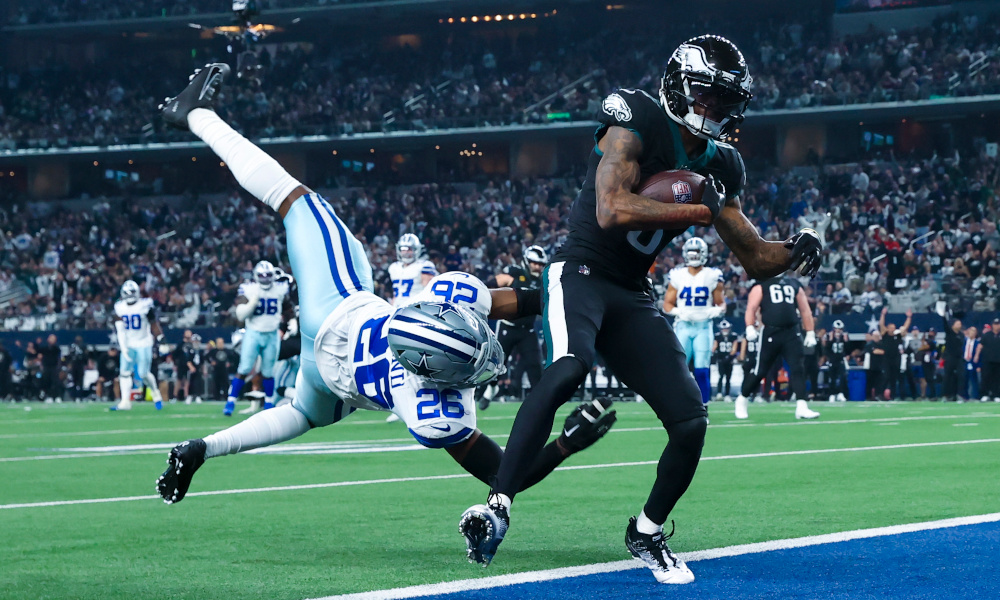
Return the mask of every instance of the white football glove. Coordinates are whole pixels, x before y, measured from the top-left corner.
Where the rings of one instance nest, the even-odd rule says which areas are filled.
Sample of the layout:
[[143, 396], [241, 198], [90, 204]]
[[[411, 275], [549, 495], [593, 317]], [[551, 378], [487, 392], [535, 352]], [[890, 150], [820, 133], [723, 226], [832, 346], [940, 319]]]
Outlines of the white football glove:
[[759, 336], [757, 331], [754, 326], [751, 325], [746, 327], [745, 335], [746, 341], [753, 342], [757, 340]]
[[668, 312], [666, 314], [673, 317], [678, 320], [686, 320], [683, 315], [683, 311], [681, 311], [679, 307], [676, 306]]
[[708, 311], [708, 316], [713, 319], [719, 317], [723, 315], [725, 311], [725, 306], [719, 306], [717, 305], [709, 307]]
[[809, 348], [815, 347], [817, 344], [816, 336], [814, 331], [807, 331], [805, 335], [804, 342], [803, 341], [804, 347]]

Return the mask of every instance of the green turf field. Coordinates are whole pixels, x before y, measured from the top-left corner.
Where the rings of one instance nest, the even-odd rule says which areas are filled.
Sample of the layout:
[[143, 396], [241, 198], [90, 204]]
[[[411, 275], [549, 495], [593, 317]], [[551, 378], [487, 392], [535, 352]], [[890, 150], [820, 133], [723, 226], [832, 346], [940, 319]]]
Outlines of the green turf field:
[[[485, 500], [485, 486], [466, 476], [444, 451], [416, 450], [402, 423], [385, 424], [381, 414], [363, 412], [277, 448], [278, 453], [231, 456], [211, 460], [198, 472], [187, 499], [171, 507], [152, 497], [169, 445], [227, 427], [220, 405], [170, 405], [160, 414], [142, 403], [129, 413], [116, 414], [97, 404], [0, 405], [0, 598], [154, 598], [299, 599], [628, 558], [622, 541], [628, 517], [641, 509], [667, 436], [645, 404], [622, 403], [616, 428], [594, 448], [570, 458], [560, 470], [516, 500], [510, 533], [489, 570], [466, 563], [456, 521], [465, 507]], [[752, 405], [749, 422], [736, 422], [729, 404], [714, 403], [703, 461], [691, 488], [672, 516], [678, 525], [672, 548], [683, 551], [1000, 511], [1000, 481], [996, 476], [1000, 444], [1000, 404], [816, 403], [821, 420], [795, 423], [789, 404]], [[495, 405], [480, 414], [480, 428], [504, 442], [518, 405]], [[259, 490], [341, 482], [353, 485]], [[65, 503], [108, 498], [107, 502]]]

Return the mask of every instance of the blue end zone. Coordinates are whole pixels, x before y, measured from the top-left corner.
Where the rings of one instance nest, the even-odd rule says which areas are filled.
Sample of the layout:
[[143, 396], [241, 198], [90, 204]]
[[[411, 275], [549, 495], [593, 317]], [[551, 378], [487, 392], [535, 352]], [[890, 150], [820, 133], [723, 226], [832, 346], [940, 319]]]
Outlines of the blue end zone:
[[659, 585], [645, 568], [542, 582], [422, 597], [445, 600], [530, 599], [576, 600], [669, 598], [673, 600], [706, 599], [745, 600], [773, 599], [874, 600], [976, 600], [1000, 598], [1000, 575], [995, 566], [996, 557], [1000, 554], [1000, 522], [994, 522], [737, 556], [693, 562], [689, 564], [698, 579], [692, 584], [676, 586]]

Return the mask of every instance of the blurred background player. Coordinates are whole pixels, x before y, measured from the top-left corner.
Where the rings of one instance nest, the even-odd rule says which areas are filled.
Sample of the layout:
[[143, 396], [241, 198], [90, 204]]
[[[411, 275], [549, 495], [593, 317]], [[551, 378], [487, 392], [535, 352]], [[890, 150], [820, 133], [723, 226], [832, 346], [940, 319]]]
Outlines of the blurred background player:
[[393, 295], [393, 304], [398, 304], [399, 299], [417, 296], [438, 273], [434, 264], [424, 256], [425, 249], [419, 238], [414, 233], [406, 233], [400, 237], [396, 244], [396, 252], [397, 260], [389, 266], [388, 273], [392, 283]]
[[299, 308], [297, 304], [294, 309], [294, 316], [287, 321], [281, 336], [281, 342], [276, 369], [275, 383], [277, 395], [284, 398], [293, 399], [295, 392], [295, 382], [299, 369], [299, 355], [301, 351], [301, 338], [298, 326], [299, 316]]
[[694, 237], [683, 243], [682, 252], [685, 265], [676, 267], [670, 271], [663, 307], [664, 311], [675, 318], [674, 330], [689, 361], [693, 363], [695, 379], [701, 392], [703, 404], [707, 404], [711, 397], [710, 372], [713, 338], [712, 319], [721, 316], [726, 308], [723, 293], [722, 273], [719, 269], [705, 266], [708, 258], [708, 246], [702, 238]]
[[112, 410], [130, 410], [133, 381], [133, 374], [150, 389], [157, 410], [162, 410], [162, 398], [155, 379], [150, 370], [152, 362], [152, 352], [154, 340], [158, 343], [163, 340], [163, 333], [154, 316], [154, 303], [152, 299], [141, 297], [139, 285], [134, 280], [128, 280], [122, 286], [120, 294], [122, 298], [114, 304], [114, 311], [117, 317], [116, 328], [121, 357], [119, 375], [120, 401]]
[[[509, 393], [517, 399], [522, 399], [522, 375], [527, 374], [530, 386], [534, 387], [541, 375], [542, 365], [540, 345], [535, 326], [537, 316], [529, 315], [513, 321], [501, 320], [497, 322], [496, 329], [497, 336], [510, 363], [509, 376], [510, 382]], [[511, 287], [516, 289], [539, 290], [541, 286], [541, 275], [548, 262], [548, 255], [542, 247], [534, 245], [524, 251], [520, 265], [509, 265], [493, 278], [487, 281], [487, 286], [493, 288]], [[480, 389], [479, 408], [486, 409], [499, 390], [498, 383], [494, 382]]]
[[[274, 368], [277, 361], [280, 342], [279, 331], [290, 285], [289, 278], [276, 270], [270, 262], [261, 260], [253, 269], [253, 282], [245, 282], [241, 285], [236, 299], [235, 314], [237, 318], [244, 321], [246, 330], [242, 343], [236, 377], [232, 380], [223, 415], [231, 416], [246, 379], [253, 369], [257, 358], [261, 358], [260, 371], [263, 379], [262, 383], [265, 407], [273, 406], [274, 387]], [[259, 408], [251, 405], [251, 413]]]
[[[749, 294], [746, 315], [746, 337], [750, 342], [760, 337], [760, 346], [752, 373], [744, 375], [741, 393], [736, 399], [735, 414], [738, 419], [748, 419], [748, 396], [755, 393], [763, 377], [779, 359], [783, 358], [789, 365], [789, 384], [796, 403], [795, 418], [816, 419], [820, 414], [810, 409], [807, 402], [805, 370], [803, 359], [803, 345], [816, 346], [812, 312], [802, 286], [795, 278], [781, 275], [754, 285]], [[758, 310], [763, 325], [759, 333], [755, 327]], [[804, 341], [799, 329], [800, 319], [805, 333]]]
[[830, 366], [828, 373], [829, 391], [829, 402], [846, 401], [847, 387], [847, 372], [846, 351], [848, 340], [843, 321], [838, 319], [833, 322], [833, 331], [825, 335], [822, 344], [822, 356], [825, 356]]
[[731, 379], [734, 362], [739, 352], [738, 337], [732, 332], [731, 325], [727, 320], [722, 320], [719, 325], [720, 333], [716, 334], [713, 346], [713, 350], [719, 375], [719, 380], [716, 400], [731, 401]]

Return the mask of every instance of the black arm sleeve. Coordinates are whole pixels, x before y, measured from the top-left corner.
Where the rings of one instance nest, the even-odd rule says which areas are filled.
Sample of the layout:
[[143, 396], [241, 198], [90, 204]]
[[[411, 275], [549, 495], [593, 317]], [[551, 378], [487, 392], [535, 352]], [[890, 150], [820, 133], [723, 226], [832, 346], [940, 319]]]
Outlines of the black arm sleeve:
[[522, 289], [518, 288], [513, 288], [517, 298], [518, 312], [518, 317], [537, 315], [542, 315], [541, 290]]

